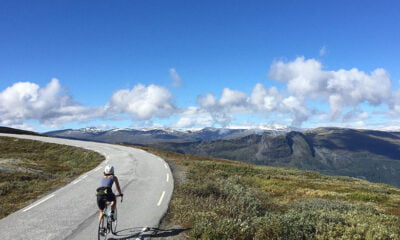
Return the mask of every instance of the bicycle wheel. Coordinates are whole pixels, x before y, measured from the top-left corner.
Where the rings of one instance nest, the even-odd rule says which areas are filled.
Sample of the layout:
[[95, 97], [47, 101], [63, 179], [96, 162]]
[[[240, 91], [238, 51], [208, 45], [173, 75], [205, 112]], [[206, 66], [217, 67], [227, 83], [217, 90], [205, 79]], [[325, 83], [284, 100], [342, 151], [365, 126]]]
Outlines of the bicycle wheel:
[[117, 208], [115, 208], [113, 216], [114, 220], [115, 221], [111, 221], [111, 231], [115, 236], [117, 229], [117, 222], [118, 218], [117, 213]]
[[106, 228], [107, 223], [106, 222], [106, 218], [103, 214], [103, 218], [102, 216], [99, 222], [98, 233], [98, 240], [106, 240], [107, 238], [107, 234], [108, 232]]

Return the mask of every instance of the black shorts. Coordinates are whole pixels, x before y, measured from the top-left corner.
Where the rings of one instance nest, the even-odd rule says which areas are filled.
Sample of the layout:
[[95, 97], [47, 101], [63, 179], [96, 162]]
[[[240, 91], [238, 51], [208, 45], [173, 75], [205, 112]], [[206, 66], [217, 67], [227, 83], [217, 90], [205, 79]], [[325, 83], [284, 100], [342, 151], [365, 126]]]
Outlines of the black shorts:
[[96, 190], [97, 200], [97, 204], [99, 208], [99, 209], [103, 210], [104, 209], [106, 205], [106, 201], [116, 201], [116, 197], [114, 193], [113, 193], [111, 188], [107, 188], [101, 187]]
[[97, 198], [97, 204], [100, 210], [104, 210], [104, 209], [106, 206], [106, 201], [116, 201], [116, 197], [114, 193], [108, 193], [110, 194], [98, 195]]

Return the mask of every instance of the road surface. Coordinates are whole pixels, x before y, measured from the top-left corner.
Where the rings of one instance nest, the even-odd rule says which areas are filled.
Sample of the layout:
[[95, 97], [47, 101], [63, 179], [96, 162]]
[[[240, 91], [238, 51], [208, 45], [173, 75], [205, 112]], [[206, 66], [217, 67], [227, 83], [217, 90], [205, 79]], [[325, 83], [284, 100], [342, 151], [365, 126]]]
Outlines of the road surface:
[[118, 202], [118, 223], [116, 236], [109, 235], [109, 239], [149, 239], [167, 210], [169, 201], [172, 197], [173, 187], [173, 178], [169, 167], [163, 159], [142, 150], [115, 145], [81, 141], [23, 135], [0, 134], [0, 136], [9, 136], [80, 147], [98, 152], [106, 157], [106, 160], [93, 170], [82, 175], [67, 185], [49, 194], [18, 211], [0, 220], [0, 239], [16, 240], [21, 239], [42, 240], [53, 239], [84, 240], [97, 239], [98, 213], [96, 201], [95, 190], [98, 186], [105, 164], [112, 164], [115, 168], [115, 172], [119, 179], [124, 195], [123, 203]]

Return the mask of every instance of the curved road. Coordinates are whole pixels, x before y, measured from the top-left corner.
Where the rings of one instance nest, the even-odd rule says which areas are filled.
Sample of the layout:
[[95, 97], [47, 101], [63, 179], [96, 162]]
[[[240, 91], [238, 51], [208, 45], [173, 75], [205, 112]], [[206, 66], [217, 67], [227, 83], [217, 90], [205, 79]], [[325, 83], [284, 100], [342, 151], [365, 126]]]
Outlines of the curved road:
[[105, 156], [106, 160], [96, 168], [82, 175], [72, 182], [65, 186], [34, 202], [28, 206], [0, 220], [1, 239], [15, 240], [20, 239], [44, 240], [51, 239], [75, 239], [84, 240], [97, 239], [98, 214], [95, 194], [95, 190], [98, 186], [103, 169], [106, 164], [111, 164], [115, 166], [116, 174], [119, 178], [124, 195], [123, 203], [118, 202], [118, 217], [117, 236], [109, 235], [109, 239], [149, 239], [167, 210], [169, 201], [172, 197], [173, 185], [173, 179], [170, 169], [163, 159], [142, 150], [115, 145], [99, 143], [52, 138], [21, 135], [0, 134], [0, 136], [8, 136], [61, 144], [75, 146], [95, 151]]

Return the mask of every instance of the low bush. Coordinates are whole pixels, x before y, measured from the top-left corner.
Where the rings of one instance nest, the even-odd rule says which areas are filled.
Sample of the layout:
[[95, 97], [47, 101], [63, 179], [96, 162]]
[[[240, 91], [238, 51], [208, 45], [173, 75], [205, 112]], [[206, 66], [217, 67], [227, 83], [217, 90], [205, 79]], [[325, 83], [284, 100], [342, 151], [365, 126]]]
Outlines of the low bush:
[[166, 217], [176, 224], [191, 228], [185, 237], [191, 239], [222, 239], [245, 240], [249, 239], [268, 240], [373, 240], [400, 240], [400, 189], [381, 184], [375, 184], [353, 178], [325, 176], [315, 172], [259, 166], [219, 160], [194, 157], [151, 149], [145, 149], [151, 151], [187, 171], [185, 181], [175, 185], [174, 195]]

